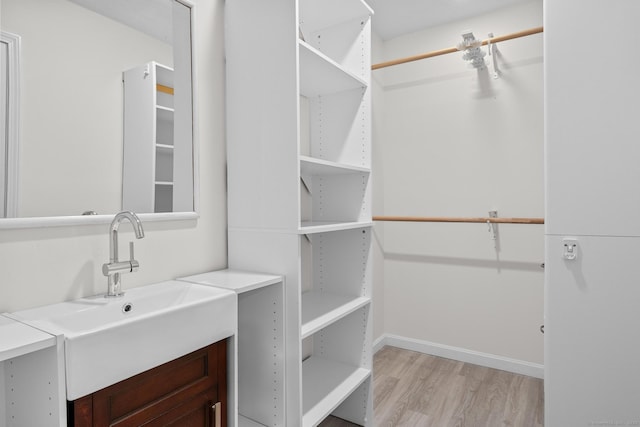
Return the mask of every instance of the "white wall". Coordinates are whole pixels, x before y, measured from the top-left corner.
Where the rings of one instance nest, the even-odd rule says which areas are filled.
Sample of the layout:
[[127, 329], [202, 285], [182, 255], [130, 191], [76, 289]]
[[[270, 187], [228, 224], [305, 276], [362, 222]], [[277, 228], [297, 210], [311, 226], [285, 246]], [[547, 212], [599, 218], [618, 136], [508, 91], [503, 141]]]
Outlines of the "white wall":
[[[488, 210], [496, 209], [501, 217], [543, 217], [543, 65], [542, 34], [499, 43], [499, 65], [503, 75], [493, 80], [489, 70], [477, 71], [468, 67], [458, 53], [374, 71], [375, 79], [384, 85], [382, 100], [374, 99], [375, 116], [384, 122], [375, 126], [376, 154], [384, 158], [383, 211], [378, 208], [374, 214], [420, 216], [488, 216]], [[441, 345], [537, 364], [543, 363], [543, 336], [538, 330], [543, 321], [543, 271], [539, 266], [544, 260], [543, 225], [500, 225], [497, 251], [485, 224], [384, 223], [384, 333]], [[472, 18], [428, 29], [386, 41], [383, 46], [383, 59], [388, 60], [453, 46], [459, 42], [463, 30], [470, 29], [482, 40], [491, 31], [497, 36], [542, 25], [542, 0], [536, 0]]]
[[[123, 276], [123, 288], [127, 288], [219, 268], [226, 267], [226, 207], [224, 110], [223, 13], [223, 0], [196, 0], [196, 42], [197, 104], [200, 162], [200, 218], [196, 221], [187, 221], [145, 224], [146, 238], [136, 241], [136, 257], [140, 262], [140, 271]], [[108, 248], [107, 225], [0, 231], [0, 312], [24, 309], [106, 291], [106, 279], [101, 272], [101, 264], [108, 260]], [[134, 238], [129, 226], [123, 224], [122, 251], [126, 251], [126, 243]]]

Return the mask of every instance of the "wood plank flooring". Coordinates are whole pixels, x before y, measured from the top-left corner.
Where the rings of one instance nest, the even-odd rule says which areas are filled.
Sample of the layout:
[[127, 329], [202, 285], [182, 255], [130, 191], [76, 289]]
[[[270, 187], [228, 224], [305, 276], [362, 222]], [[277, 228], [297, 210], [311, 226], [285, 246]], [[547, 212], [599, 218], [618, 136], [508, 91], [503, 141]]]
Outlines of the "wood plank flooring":
[[[398, 426], [417, 427], [543, 427], [543, 381], [539, 379], [392, 347], [386, 346], [374, 355], [374, 414], [376, 427]], [[320, 427], [347, 427], [355, 424], [330, 416]]]

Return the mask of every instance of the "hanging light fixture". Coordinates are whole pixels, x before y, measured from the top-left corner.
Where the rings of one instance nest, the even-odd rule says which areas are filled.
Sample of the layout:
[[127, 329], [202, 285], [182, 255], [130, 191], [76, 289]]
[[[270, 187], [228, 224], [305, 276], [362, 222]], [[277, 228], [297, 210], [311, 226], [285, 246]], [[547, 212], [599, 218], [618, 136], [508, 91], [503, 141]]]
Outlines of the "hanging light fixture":
[[482, 41], [476, 39], [471, 30], [469, 30], [462, 33], [463, 41], [456, 46], [457, 49], [464, 52], [462, 57], [465, 61], [469, 61], [471, 66], [477, 69], [482, 68], [486, 65], [484, 59], [486, 53], [479, 48], [482, 46]]

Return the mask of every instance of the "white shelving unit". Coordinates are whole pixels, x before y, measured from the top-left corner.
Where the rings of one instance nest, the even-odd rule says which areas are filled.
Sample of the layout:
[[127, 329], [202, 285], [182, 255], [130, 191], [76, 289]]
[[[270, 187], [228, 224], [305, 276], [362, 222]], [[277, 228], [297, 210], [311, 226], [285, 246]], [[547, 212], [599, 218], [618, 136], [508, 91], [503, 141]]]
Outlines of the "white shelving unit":
[[329, 292], [309, 291], [302, 294], [302, 317], [301, 338], [304, 339], [325, 327], [337, 321], [356, 310], [370, 303], [370, 298], [364, 297], [358, 297], [335, 294]]
[[192, 181], [192, 163], [189, 156], [191, 152], [192, 136], [189, 128], [177, 124], [190, 120], [191, 108], [185, 104], [183, 88], [181, 97], [174, 94], [174, 87], [180, 87], [175, 80], [173, 69], [155, 62], [151, 62], [123, 72], [124, 93], [123, 208], [137, 212], [172, 212], [193, 210], [192, 198], [183, 203], [181, 198], [175, 196], [175, 190], [179, 185], [188, 187]]
[[282, 274], [285, 278], [285, 368], [286, 426], [316, 426], [330, 413], [360, 425], [373, 426], [371, 376], [372, 359], [371, 302], [371, 164], [370, 17], [373, 13], [363, 0], [305, 0], [287, 1], [235, 0], [226, 6], [229, 263], [230, 268]]
[[330, 58], [304, 41], [300, 40], [299, 44], [300, 66], [301, 70], [300, 89], [301, 94], [308, 97], [331, 94], [353, 89], [357, 89], [368, 86], [365, 81], [342, 67]]
[[334, 411], [344, 399], [345, 395], [351, 394], [359, 386], [370, 377], [370, 370], [340, 363], [314, 356], [303, 362], [303, 382], [304, 386], [303, 393], [304, 399], [303, 414], [303, 425], [318, 425], [318, 420], [322, 420]]
[[237, 391], [238, 427], [273, 426], [285, 426], [285, 404], [284, 385], [285, 381], [284, 352], [284, 292], [282, 276], [231, 270], [219, 270], [177, 279], [203, 285], [219, 287], [236, 292], [238, 296], [237, 373]]
[[12, 319], [8, 316], [0, 315], [0, 427], [26, 425], [66, 426], [66, 418], [64, 380], [64, 372], [62, 362], [62, 339], [41, 331]]

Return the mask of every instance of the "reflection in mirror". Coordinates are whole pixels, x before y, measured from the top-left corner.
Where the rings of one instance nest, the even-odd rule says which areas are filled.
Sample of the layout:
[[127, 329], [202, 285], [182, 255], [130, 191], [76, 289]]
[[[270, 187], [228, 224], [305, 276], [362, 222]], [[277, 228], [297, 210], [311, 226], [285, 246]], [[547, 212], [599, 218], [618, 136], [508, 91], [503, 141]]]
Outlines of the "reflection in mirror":
[[19, 55], [20, 37], [4, 31], [0, 31], [0, 79], [0, 218], [16, 217], [17, 201], [18, 139], [19, 117], [19, 88], [18, 84], [19, 68]]
[[[191, 34], [191, 6], [178, 0], [0, 0], [2, 30], [20, 36], [20, 124], [17, 217], [42, 217], [80, 215], [86, 211], [112, 215], [126, 208], [141, 213], [194, 211], [193, 128]], [[148, 93], [136, 95], [135, 83], [123, 82], [130, 70], [143, 70], [140, 79], [157, 80], [160, 68], [167, 75]], [[139, 95], [147, 98], [143, 101], [134, 97]]]

